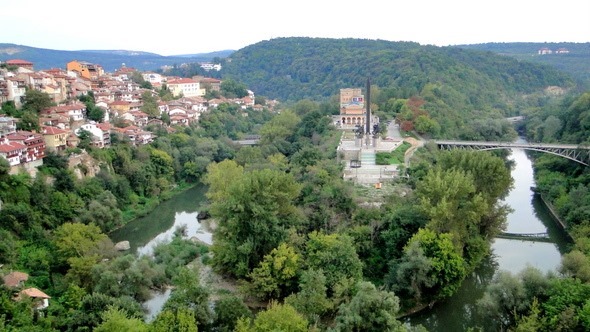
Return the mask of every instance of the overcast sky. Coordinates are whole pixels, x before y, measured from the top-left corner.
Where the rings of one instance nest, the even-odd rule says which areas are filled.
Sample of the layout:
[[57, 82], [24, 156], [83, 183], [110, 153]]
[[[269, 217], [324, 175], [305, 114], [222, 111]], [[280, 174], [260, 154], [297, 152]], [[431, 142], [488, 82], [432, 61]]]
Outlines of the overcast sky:
[[408, 0], [404, 1], [372, 0], [348, 1], [304, 0], [294, 1], [260, 0], [240, 1], [158, 0], [154, 1], [112, 0], [89, 1], [85, 0], [0, 0], [0, 43], [10, 43], [58, 50], [119, 49], [151, 52], [163, 55], [202, 53], [231, 49], [236, 50], [261, 41], [281, 37], [314, 37], [379, 39], [393, 41], [410, 41], [441, 46], [493, 42], [590, 42], [590, 0], [501, 0], [487, 1], [465, 0]]

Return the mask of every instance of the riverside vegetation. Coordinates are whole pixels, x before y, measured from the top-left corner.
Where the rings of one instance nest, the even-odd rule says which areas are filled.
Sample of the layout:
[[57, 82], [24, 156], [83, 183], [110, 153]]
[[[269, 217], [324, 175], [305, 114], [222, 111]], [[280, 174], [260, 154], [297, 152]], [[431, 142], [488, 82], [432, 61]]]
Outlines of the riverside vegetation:
[[[404, 186], [406, 195], [382, 196], [380, 209], [368, 205], [352, 184], [341, 179], [342, 165], [335, 162], [339, 135], [327, 115], [338, 114], [337, 102], [304, 100], [286, 104], [280, 113], [258, 112], [224, 104], [201, 117], [199, 124], [170, 133], [162, 128], [152, 128], [159, 137], [149, 146], [132, 147], [125, 140], [114, 137], [113, 146], [105, 150], [87, 149], [102, 167], [97, 176], [77, 179], [67, 167], [65, 155], [50, 155], [36, 177], [8, 174], [7, 163], [0, 159], [0, 197], [3, 203], [0, 213], [0, 261], [3, 271], [20, 270], [30, 275], [27, 285], [38, 287], [53, 297], [48, 309], [31, 312], [29, 301], [14, 302], [11, 289], [0, 288], [0, 329], [11, 331], [264, 331], [277, 330], [304, 331], [369, 331], [424, 330], [419, 326], [402, 325], [399, 316], [453, 295], [461, 282], [490, 251], [490, 240], [502, 230], [508, 210], [500, 202], [511, 186], [510, 170], [502, 156], [486, 152], [438, 151], [429, 145], [418, 151]], [[577, 330], [587, 325], [588, 263], [585, 236], [579, 236], [576, 250], [565, 257], [561, 276], [542, 276], [528, 269], [520, 276], [501, 275], [480, 304], [484, 311], [501, 318], [506, 328], [552, 330], [559, 326]], [[172, 188], [202, 181], [208, 185], [209, 212], [217, 224], [211, 248], [176, 237], [170, 244], [157, 247], [153, 256], [138, 257], [115, 252], [107, 234], [124, 223], [125, 212], [169, 196]], [[443, 135], [443, 131], [422, 130], [436, 127], [434, 114], [445, 96], [430, 99], [428, 84], [411, 86], [412, 97], [403, 89], [391, 88], [377, 106], [384, 118], [395, 119], [429, 135]], [[533, 115], [558, 111], [564, 122], [572, 116], [583, 121], [588, 110], [587, 93], [553, 104], [550, 100], [521, 106]], [[239, 285], [238, 292], [212, 296], [199, 282], [196, 258]], [[145, 322], [140, 304], [149, 294], [149, 290], [173, 285], [174, 289], [162, 312], [150, 323]], [[488, 131], [489, 126], [469, 126], [457, 134], [467, 137], [514, 137], [515, 132], [495, 115], [499, 131]], [[41, 95], [29, 93], [23, 111], [3, 104], [2, 112], [35, 115]], [[231, 140], [252, 132], [262, 136], [258, 146], [236, 146]], [[580, 197], [558, 190], [558, 210], [567, 211], [559, 203]], [[462, 119], [471, 124], [484, 113], [463, 113]], [[587, 220], [582, 211], [569, 218], [584, 226]], [[576, 128], [562, 127], [561, 135], [576, 135]], [[245, 305], [256, 302], [266, 304], [258, 309]], [[535, 128], [532, 116], [526, 130]], [[577, 175], [588, 174], [586, 169], [578, 169]], [[500, 297], [509, 290], [512, 298]], [[583, 179], [572, 183], [588, 185]], [[426, 120], [433, 126], [419, 126]]]

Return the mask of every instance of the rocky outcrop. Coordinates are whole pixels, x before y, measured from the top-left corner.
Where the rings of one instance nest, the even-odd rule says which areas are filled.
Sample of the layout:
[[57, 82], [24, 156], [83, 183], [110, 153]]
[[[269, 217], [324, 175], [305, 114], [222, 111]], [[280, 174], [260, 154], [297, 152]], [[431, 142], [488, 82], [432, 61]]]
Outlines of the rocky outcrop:
[[123, 241], [116, 243], [114, 247], [117, 251], [125, 251], [130, 249], [130, 245], [129, 241]]

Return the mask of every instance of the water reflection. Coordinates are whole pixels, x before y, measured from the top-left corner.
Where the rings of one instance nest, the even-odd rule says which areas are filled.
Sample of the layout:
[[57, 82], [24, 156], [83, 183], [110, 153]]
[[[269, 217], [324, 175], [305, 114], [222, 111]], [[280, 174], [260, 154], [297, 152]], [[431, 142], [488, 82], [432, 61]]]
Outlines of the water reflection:
[[471, 276], [467, 277], [459, 290], [453, 297], [434, 305], [432, 309], [416, 314], [405, 319], [409, 323], [413, 325], [421, 324], [430, 331], [465, 331], [469, 328], [479, 327], [486, 331], [497, 331], [499, 327], [496, 322], [484, 318], [477, 314], [476, 302], [481, 298], [497, 271], [504, 270], [514, 273], [520, 273], [527, 265], [531, 265], [544, 272], [556, 269], [561, 260], [561, 254], [567, 252], [568, 241], [566, 235], [558, 227], [540, 198], [530, 188], [535, 186], [532, 163], [523, 149], [513, 149], [509, 158], [513, 160], [514, 167], [511, 173], [514, 180], [514, 187], [504, 201], [514, 210], [507, 217], [507, 232], [514, 233], [548, 233], [550, 237], [550, 242], [529, 241], [502, 239], [495, 239], [492, 245], [492, 253]]

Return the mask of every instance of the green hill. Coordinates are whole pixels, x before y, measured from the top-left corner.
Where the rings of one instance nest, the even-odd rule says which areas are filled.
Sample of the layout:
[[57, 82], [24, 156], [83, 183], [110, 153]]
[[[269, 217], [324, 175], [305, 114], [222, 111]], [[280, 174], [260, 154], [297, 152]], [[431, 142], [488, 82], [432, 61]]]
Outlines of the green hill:
[[[464, 49], [488, 51], [502, 55], [510, 56], [519, 60], [549, 65], [569, 74], [573, 77], [578, 80], [581, 85], [587, 88], [590, 88], [590, 43], [570, 43], [566, 42], [558, 43], [532, 43], [523, 42], [519, 43], [489, 43], [465, 45], [460, 45], [456, 46]], [[550, 54], [539, 54], [539, 49], [546, 48], [554, 52]], [[566, 49], [568, 53], [556, 53], [555, 51], [561, 48]]]
[[457, 99], [458, 106], [482, 107], [508, 103], [519, 95], [540, 91], [547, 86], [574, 87], [574, 82], [572, 78], [550, 66], [519, 61], [513, 58], [496, 54], [453, 47], [424, 46], [410, 42], [393, 42], [377, 40], [312, 38], [277, 38], [248, 46], [233, 53], [224, 66], [223, 76], [242, 81], [259, 94], [284, 100], [315, 99], [328, 98], [338, 93], [341, 87], [363, 87], [368, 76], [376, 86], [402, 90], [406, 96], [420, 94], [429, 84], [438, 86], [442, 93]]

